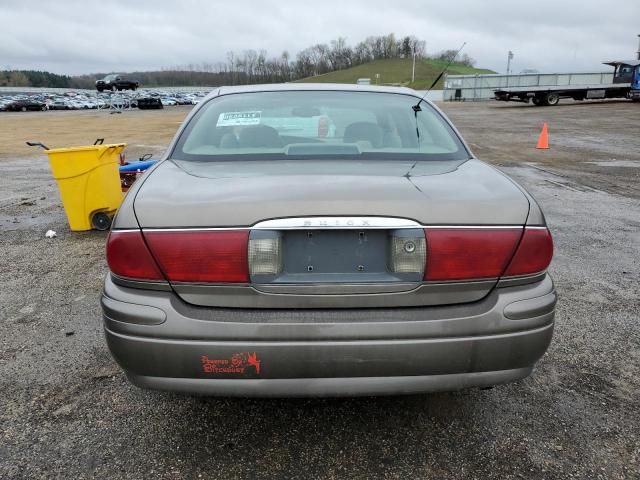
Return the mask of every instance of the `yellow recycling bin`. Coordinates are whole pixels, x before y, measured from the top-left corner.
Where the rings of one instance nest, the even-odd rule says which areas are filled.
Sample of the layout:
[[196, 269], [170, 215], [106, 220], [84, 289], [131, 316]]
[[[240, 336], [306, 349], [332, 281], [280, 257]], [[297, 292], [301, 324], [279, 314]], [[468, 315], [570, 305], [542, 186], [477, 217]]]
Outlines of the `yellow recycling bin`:
[[96, 144], [89, 146], [49, 149], [47, 151], [53, 175], [57, 182], [63, 204], [71, 230], [76, 231], [83, 231], [93, 229], [106, 230], [110, 227], [113, 216], [120, 205], [123, 197], [119, 173], [119, 155], [127, 145], [123, 143], [118, 144]]

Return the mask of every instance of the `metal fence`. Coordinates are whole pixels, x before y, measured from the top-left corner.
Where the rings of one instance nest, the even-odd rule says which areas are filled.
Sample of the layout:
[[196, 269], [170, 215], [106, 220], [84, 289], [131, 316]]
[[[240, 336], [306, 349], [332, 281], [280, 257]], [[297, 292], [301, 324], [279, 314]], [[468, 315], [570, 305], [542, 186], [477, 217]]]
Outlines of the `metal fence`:
[[428, 91], [422, 90], [418, 90], [417, 92], [420, 96], [424, 96], [426, 92], [426, 97], [425, 98], [434, 102], [439, 102], [443, 100], [443, 90], [432, 90], [427, 92]]
[[472, 75], [448, 75], [445, 81], [443, 96], [444, 101], [469, 101], [488, 100], [494, 98], [494, 89], [512, 87], [551, 86], [586, 85], [611, 84], [613, 79], [613, 72], [601, 72], [599, 73], [569, 73], [547, 74], [526, 74], [510, 75], [494, 74]]

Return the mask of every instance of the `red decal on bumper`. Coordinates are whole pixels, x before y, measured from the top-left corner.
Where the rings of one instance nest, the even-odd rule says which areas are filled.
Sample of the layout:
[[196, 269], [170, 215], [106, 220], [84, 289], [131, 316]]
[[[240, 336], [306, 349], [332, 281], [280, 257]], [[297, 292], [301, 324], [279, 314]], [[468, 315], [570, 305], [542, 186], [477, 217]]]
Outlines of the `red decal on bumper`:
[[205, 355], [201, 357], [202, 368], [204, 373], [211, 374], [233, 374], [242, 375], [255, 373], [256, 375], [260, 375], [261, 365], [261, 360], [259, 360], [256, 353], [242, 352], [232, 354], [230, 358], [212, 359]]

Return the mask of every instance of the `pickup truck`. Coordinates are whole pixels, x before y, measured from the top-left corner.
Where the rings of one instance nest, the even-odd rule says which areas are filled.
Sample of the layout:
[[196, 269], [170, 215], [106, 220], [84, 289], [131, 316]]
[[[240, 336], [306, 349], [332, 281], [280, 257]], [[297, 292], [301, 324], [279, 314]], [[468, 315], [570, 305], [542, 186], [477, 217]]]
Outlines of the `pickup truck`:
[[96, 87], [97, 91], [102, 92], [105, 90], [117, 91], [128, 90], [132, 90], [134, 91], [138, 88], [139, 84], [138, 82], [126, 79], [124, 76], [116, 74], [108, 75], [102, 79], [96, 81]]

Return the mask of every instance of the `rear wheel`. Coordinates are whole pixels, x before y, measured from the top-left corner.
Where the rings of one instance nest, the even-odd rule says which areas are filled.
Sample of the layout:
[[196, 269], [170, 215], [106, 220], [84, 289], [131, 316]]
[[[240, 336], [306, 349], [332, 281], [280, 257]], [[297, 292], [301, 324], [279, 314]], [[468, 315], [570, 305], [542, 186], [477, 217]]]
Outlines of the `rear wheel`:
[[27, 107], [25, 106], [23, 106], [19, 109], [23, 112], [26, 112], [27, 111]]
[[102, 212], [98, 212], [93, 214], [91, 218], [91, 223], [94, 228], [101, 231], [104, 231], [109, 229], [111, 225], [112, 219], [106, 213]]
[[554, 92], [549, 92], [544, 95], [542, 102], [543, 105], [556, 106], [559, 102], [560, 98], [558, 94]]

